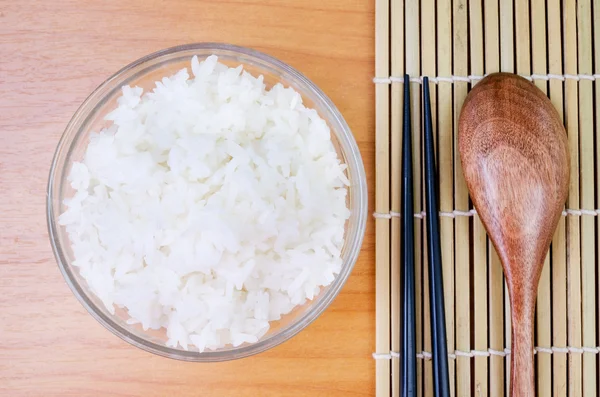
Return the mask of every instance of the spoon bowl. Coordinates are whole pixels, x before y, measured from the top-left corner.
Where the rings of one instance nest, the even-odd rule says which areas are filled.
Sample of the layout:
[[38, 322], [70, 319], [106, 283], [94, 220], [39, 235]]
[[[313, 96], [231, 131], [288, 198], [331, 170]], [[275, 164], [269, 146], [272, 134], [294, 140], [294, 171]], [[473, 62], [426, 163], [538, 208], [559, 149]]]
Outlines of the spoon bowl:
[[558, 114], [547, 97], [533, 84], [521, 77], [512, 74], [498, 73], [485, 77], [470, 92], [462, 108], [459, 123], [459, 147], [464, 175], [475, 207], [502, 262], [510, 296], [512, 328], [511, 365], [511, 396], [535, 396], [533, 353], [534, 315], [538, 284], [544, 261], [568, 194], [569, 178], [569, 161], [567, 136]]

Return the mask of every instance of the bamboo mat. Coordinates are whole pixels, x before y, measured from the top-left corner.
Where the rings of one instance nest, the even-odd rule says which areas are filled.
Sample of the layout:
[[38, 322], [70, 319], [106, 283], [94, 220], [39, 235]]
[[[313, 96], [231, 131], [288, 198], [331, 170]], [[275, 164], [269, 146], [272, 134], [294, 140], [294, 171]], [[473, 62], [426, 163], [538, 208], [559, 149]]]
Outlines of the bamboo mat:
[[597, 269], [600, 247], [599, 213], [600, 183], [596, 170], [600, 155], [600, 0], [376, 0], [376, 63], [374, 81], [376, 92], [376, 166], [377, 303], [376, 384], [378, 397], [399, 395], [400, 299], [400, 164], [404, 73], [411, 75], [411, 100], [415, 194], [417, 349], [417, 379], [420, 396], [433, 396], [428, 287], [423, 217], [424, 199], [422, 192], [421, 90], [422, 76], [430, 76], [433, 122], [436, 127], [443, 268], [451, 388], [455, 396], [502, 396], [508, 394], [510, 373], [510, 308], [500, 262], [470, 201], [458, 158], [457, 123], [463, 101], [471, 87], [486, 74], [499, 71], [518, 73], [532, 81], [549, 96], [565, 123], [571, 158], [571, 179], [569, 196], [541, 276], [537, 305], [535, 344], [536, 396], [600, 396], [600, 362], [600, 274]]

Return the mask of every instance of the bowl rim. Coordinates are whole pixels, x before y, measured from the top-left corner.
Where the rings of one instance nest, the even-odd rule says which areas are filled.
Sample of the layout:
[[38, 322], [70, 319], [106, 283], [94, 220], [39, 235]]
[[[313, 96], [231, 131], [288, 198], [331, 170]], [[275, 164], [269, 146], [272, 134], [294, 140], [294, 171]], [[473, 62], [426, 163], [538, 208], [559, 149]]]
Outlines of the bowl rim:
[[[65, 128], [54, 153], [48, 177], [46, 200], [46, 217], [49, 237], [56, 262], [67, 284], [77, 299], [90, 315], [111, 332], [128, 343], [150, 353], [173, 359], [197, 362], [214, 362], [238, 359], [258, 354], [281, 344], [290, 339], [317, 319], [331, 304], [346, 283], [357, 261], [365, 234], [368, 208], [367, 184], [363, 161], [355, 139], [345, 120], [335, 105], [320, 88], [296, 69], [269, 55], [249, 48], [228, 44], [212, 42], [203, 42], [180, 45], [153, 52], [130, 63], [112, 75], [96, 88], [80, 105]], [[202, 51], [227, 52], [256, 59], [288, 74], [312, 94], [316, 96], [318, 101], [334, 118], [349, 150], [343, 150], [345, 157], [353, 163], [358, 181], [352, 186], [357, 192], [356, 232], [353, 241], [348, 241], [350, 252], [339, 274], [329, 288], [325, 296], [314, 302], [313, 306], [283, 330], [253, 344], [222, 350], [200, 352], [182, 350], [161, 345], [136, 335], [118, 324], [89, 300], [70, 268], [70, 261], [65, 257], [58, 235], [59, 227], [55, 218], [53, 204], [54, 194], [53, 183], [56, 177], [59, 155], [66, 150], [68, 154], [72, 150], [74, 141], [69, 133], [77, 124], [82, 116], [91, 116], [87, 108], [93, 101], [105, 99], [107, 94], [101, 92], [114, 85], [114, 81], [130, 70], [161, 57], [189, 51]], [[75, 137], [82, 131], [76, 131]]]

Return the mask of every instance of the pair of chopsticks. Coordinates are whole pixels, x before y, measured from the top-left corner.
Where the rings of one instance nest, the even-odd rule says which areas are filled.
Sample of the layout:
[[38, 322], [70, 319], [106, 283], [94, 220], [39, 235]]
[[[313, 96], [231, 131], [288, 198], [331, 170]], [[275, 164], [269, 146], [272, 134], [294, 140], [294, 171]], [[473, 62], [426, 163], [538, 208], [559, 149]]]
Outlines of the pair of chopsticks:
[[[427, 241], [427, 255], [428, 253], [431, 310], [432, 349], [434, 393], [435, 397], [450, 397], [445, 320], [441, 252], [439, 225], [436, 170], [428, 77], [423, 77], [424, 116], [424, 144]], [[402, 220], [402, 255], [403, 277], [402, 291], [403, 301], [403, 316], [401, 396], [412, 397], [417, 395], [416, 374], [415, 313], [414, 230], [412, 145], [410, 110], [410, 84], [409, 75], [404, 76], [404, 118], [402, 148], [402, 194], [401, 198]]]

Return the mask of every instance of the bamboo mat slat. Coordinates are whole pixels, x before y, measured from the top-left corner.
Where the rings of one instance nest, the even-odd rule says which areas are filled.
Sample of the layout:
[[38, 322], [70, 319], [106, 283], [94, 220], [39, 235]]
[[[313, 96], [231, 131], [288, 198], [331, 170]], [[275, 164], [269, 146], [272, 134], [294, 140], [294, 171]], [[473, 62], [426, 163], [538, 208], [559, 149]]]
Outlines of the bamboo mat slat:
[[[456, 349], [463, 351], [470, 351], [471, 322], [470, 317], [470, 294], [465, 292], [470, 291], [470, 244], [463, 243], [470, 240], [470, 223], [468, 218], [455, 218], [455, 292], [455, 321]], [[456, 82], [454, 86], [453, 115], [454, 147], [454, 204], [456, 209], [467, 212], [469, 208], [469, 201], [467, 188], [458, 154], [458, 140], [457, 127], [461, 108], [468, 91], [468, 86], [466, 82]], [[468, 75], [468, 5], [466, 1], [455, 1], [453, 5], [453, 74], [461, 76]], [[471, 387], [471, 361], [468, 357], [460, 356], [456, 358], [456, 396], [469, 395]]]
[[[553, 240], [551, 249], [552, 261], [552, 342], [554, 346], [567, 347], [567, 306], [566, 302], [567, 294], [566, 220], [564, 218], [559, 221]], [[563, 397], [567, 395], [567, 358], [565, 354], [558, 354], [553, 356], [552, 378], [553, 384], [553, 397]], [[562, 32], [558, 29], [548, 31], [549, 73], [558, 75], [562, 74]], [[562, 82], [552, 79], [549, 83], [549, 90], [550, 98], [560, 116], [564, 121], [564, 92]], [[548, 0], [548, 26], [560, 26], [561, 20], [559, 0]]]
[[558, 224], [541, 276], [536, 309], [535, 346], [536, 395], [559, 397], [598, 396], [600, 371], [600, 273], [597, 269], [600, 256], [600, 209], [600, 177], [595, 160], [600, 158], [600, 4], [594, 0], [377, 0], [376, 65], [375, 71], [377, 126], [376, 228], [377, 238], [377, 309], [376, 374], [377, 396], [399, 396], [401, 311], [400, 277], [400, 191], [403, 73], [410, 74], [414, 177], [417, 367], [418, 396], [433, 396], [428, 268], [424, 240], [422, 177], [422, 76], [430, 76], [433, 123], [436, 129], [440, 206], [440, 219], [450, 384], [452, 396], [507, 396], [510, 389], [510, 353], [511, 335], [510, 304], [500, 261], [470, 201], [460, 164], [457, 143], [457, 122], [463, 102], [468, 92], [483, 75], [499, 71], [522, 74], [547, 94], [564, 122], [568, 137], [571, 166], [569, 193], [565, 211]]
[[[473, 275], [474, 337], [474, 349], [480, 351], [487, 351], [488, 343], [487, 286], [487, 266], [473, 266], [472, 271]], [[484, 19], [482, 7], [482, 0], [471, 0], [469, 4], [470, 34], [470, 54], [471, 74], [484, 75], [484, 42], [483, 25]], [[482, 223], [478, 217], [473, 218], [473, 263], [487, 263], [487, 237]], [[488, 395], [488, 361], [486, 357], [476, 356], [474, 360], [474, 390], [477, 395]]]
[[[400, 218], [396, 217], [391, 220], [391, 340], [392, 350], [398, 352], [400, 348], [400, 330], [401, 318], [400, 297], [401, 273]], [[391, 86], [391, 175], [401, 175], [401, 147], [403, 116], [403, 85], [394, 82]], [[404, 72], [404, 6], [399, 0], [391, 0], [391, 19], [397, 22], [391, 25], [391, 67], [392, 75], [402, 76]], [[391, 209], [398, 214], [401, 210], [401, 178], [391, 178]], [[392, 389], [392, 397], [400, 397], [400, 357], [392, 357], [391, 377]]]
[[[438, 156], [440, 188], [440, 211], [451, 212], [454, 208], [454, 174], [453, 170], [454, 164], [453, 141], [453, 114], [452, 103], [453, 91], [451, 85], [446, 84], [438, 86], [438, 97], [437, 116], [439, 133], [437, 138], [438, 146]], [[444, 296], [447, 331], [447, 348], [449, 352], [454, 351], [454, 275], [454, 221], [450, 218], [441, 218], [440, 223], [440, 230], [444, 287]], [[452, 5], [451, 0], [437, 0], [437, 70], [439, 75], [448, 76], [452, 74]], [[449, 376], [451, 390], [454, 390], [455, 380], [455, 361], [449, 360]]]
[[[439, 166], [440, 194], [440, 210], [444, 212], [452, 212], [454, 208], [454, 180], [453, 125], [453, 113], [452, 104], [453, 92], [451, 84], [437, 86], [438, 100], [437, 112], [438, 128], [438, 151], [437, 158]], [[454, 351], [454, 261], [454, 221], [450, 218], [440, 218], [440, 230], [444, 287], [444, 296], [447, 331], [447, 348], [449, 352]], [[451, 0], [437, 0], [437, 73], [442, 76], [448, 76], [452, 74], [452, 5]], [[455, 363], [451, 359], [448, 363], [451, 390], [454, 390], [455, 380]]]
[[[593, 39], [594, 45], [594, 73], [597, 73], [600, 68], [600, 5], [595, 1], [593, 9], [593, 19], [594, 35]], [[600, 142], [600, 85], [597, 79], [594, 83], [595, 97], [595, 114], [594, 131], [596, 142], [596, 157], [597, 161], [600, 161], [600, 145], [597, 144]], [[597, 232], [596, 239], [597, 237], [596, 245], [597, 253], [596, 257], [597, 261], [600, 257], [600, 232]], [[600, 176], [596, 174], [597, 178], [596, 183], [596, 196], [600, 201]], [[598, 301], [600, 301], [600, 272], [597, 273], [597, 293]], [[600, 314], [597, 317], [598, 322], [597, 327], [598, 332], [600, 333]], [[597, 368], [597, 379], [600, 378], [600, 363]], [[599, 227], [600, 225], [598, 219], [596, 222]]]
[[[504, 338], [503, 287], [504, 283], [501, 265], [497, 255], [491, 244], [488, 242], [488, 271], [489, 289], [488, 293], [489, 301], [488, 309], [489, 329], [489, 348], [498, 351], [504, 351]], [[495, 0], [486, 0], [484, 5], [485, 13], [485, 73], [499, 72], [500, 68], [499, 3]], [[497, 355], [489, 357], [489, 395], [496, 396], [504, 396], [504, 358]], [[488, 394], [480, 393], [481, 397]]]
[[[581, 219], [581, 287], [582, 309], [582, 342], [584, 346], [596, 346], [596, 305], [595, 282], [596, 277], [595, 252], [595, 223], [593, 218], [586, 217]], [[579, 115], [581, 195], [580, 202], [582, 208], [594, 208], [594, 142], [593, 119], [593, 82], [586, 80], [579, 83]], [[577, 6], [578, 73], [591, 74], [592, 70], [591, 13], [591, 5], [589, 0], [578, 0]], [[596, 356], [583, 354], [582, 381], [582, 395], [587, 396], [596, 396]]]
[[[389, 302], [390, 288], [390, 257], [390, 238], [389, 221], [384, 218], [376, 218], [376, 225], [376, 353], [380, 355], [390, 353], [390, 306]], [[388, 213], [390, 209], [389, 205], [389, 115], [390, 111], [389, 100], [389, 85], [377, 85], [376, 90], [376, 195], [375, 211], [382, 213]], [[389, 39], [389, 0], [376, 0], [376, 56], [375, 75], [380, 77], [389, 75], [389, 60], [390, 56]], [[377, 397], [389, 396], [390, 386], [390, 362], [386, 360], [376, 360], [376, 393]]]
[[[552, 297], [552, 346], [567, 347], [567, 306], [566, 301], [567, 297], [566, 236], [566, 221], [563, 217], [559, 222], [552, 243], [551, 251], [552, 259]], [[567, 395], [567, 358], [565, 354], [557, 354], [552, 356], [552, 391], [554, 397], [563, 397]], [[563, 71], [562, 66], [562, 33], [560, 29], [553, 29], [548, 31], [548, 69], [551, 74], [561, 75]], [[550, 80], [549, 85], [549, 97], [560, 116], [564, 121], [564, 114], [563, 83], [558, 80]], [[561, 26], [560, 0], [547, 0], [548, 20], [548, 26]]]
[[[413, 150], [414, 210], [417, 214], [422, 211], [421, 166], [421, 107], [420, 86], [416, 84], [411, 84], [411, 113]], [[420, 10], [418, 2], [406, 2], [405, 7], [405, 35], [412, 38], [405, 41], [405, 71], [410, 75], [419, 75], [421, 66], [420, 47], [420, 35], [419, 22]], [[416, 222], [414, 227], [415, 263], [415, 286], [417, 291], [415, 300], [416, 320], [416, 352], [423, 351], [424, 336], [423, 327], [423, 293], [422, 289], [423, 271], [423, 260], [422, 227], [421, 222]], [[417, 363], [417, 372], [418, 396], [424, 396], [423, 379], [424, 361], [420, 359]]]
[[[569, 217], [567, 228], [567, 246], [568, 268], [567, 287], [568, 291], [567, 304], [568, 342], [569, 346], [581, 346], [582, 341], [581, 293], [580, 219], [576, 217]], [[565, 121], [569, 142], [571, 165], [569, 196], [567, 202], [568, 208], [580, 209], [579, 152], [578, 104], [578, 82], [568, 80], [565, 85], [565, 98], [566, 110]], [[568, 1], [563, 5], [564, 35], [563, 41], [565, 46], [564, 62], [566, 74], [577, 74], [577, 44], [576, 5], [574, 1]], [[571, 354], [568, 360], [568, 395], [572, 397], [582, 396], [582, 356]]]
[[[421, 56], [422, 64], [421, 69], [422, 73], [430, 75], [436, 75], [436, 54], [435, 47], [430, 44], [435, 42], [435, 13], [429, 11], [435, 8], [435, 0], [421, 0], [421, 18], [420, 22], [421, 32]], [[425, 351], [431, 351], [432, 347], [431, 340], [430, 313], [429, 268], [427, 255], [423, 255], [423, 276], [422, 280], [423, 302], [423, 347]], [[433, 397], [433, 380], [434, 376], [433, 371], [432, 361], [429, 360], [424, 362], [423, 380], [424, 382], [424, 397]], [[432, 122], [435, 126], [436, 120], [436, 85], [430, 84]], [[426, 226], [423, 222], [423, 241], [425, 241], [426, 231]], [[420, 156], [424, 157], [424, 145]], [[421, 89], [418, 85], [415, 89]], [[422, 247], [426, 247], [423, 243]]]
[[[552, 347], [551, 334], [551, 300], [549, 299], [551, 288], [551, 282], [550, 275], [551, 273], [550, 256], [549, 252], [545, 259], [544, 266], [540, 277], [536, 313], [537, 345], [548, 348]], [[545, 7], [545, 0], [532, 0], [531, 9], [531, 33], [532, 73], [537, 74], [544, 75], [548, 73], [547, 67], [546, 34], [546, 14], [534, 10], [543, 10]], [[536, 356], [537, 372], [536, 377], [539, 397], [550, 397], [552, 394], [552, 373], [551, 356], [546, 354], [541, 354]], [[543, 80], [535, 80], [536, 86], [546, 94], [548, 94], [548, 82]]]

